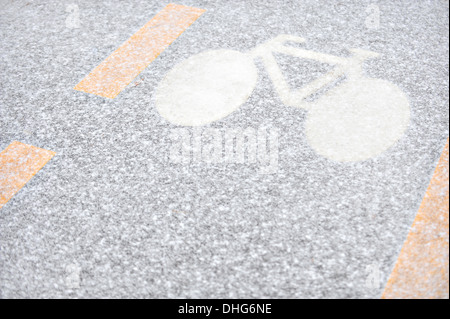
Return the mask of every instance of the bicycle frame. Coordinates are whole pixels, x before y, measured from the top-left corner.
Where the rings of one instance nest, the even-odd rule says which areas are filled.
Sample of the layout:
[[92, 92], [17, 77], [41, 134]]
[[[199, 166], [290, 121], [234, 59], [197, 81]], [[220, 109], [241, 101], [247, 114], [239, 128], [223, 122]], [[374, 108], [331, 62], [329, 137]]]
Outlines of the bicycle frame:
[[[370, 58], [375, 58], [380, 55], [374, 52], [358, 49], [350, 49], [349, 51], [353, 54], [351, 57], [345, 58], [297, 48], [284, 45], [284, 43], [290, 41], [300, 43], [304, 43], [305, 39], [294, 36], [288, 35], [280, 35], [257, 47], [248, 53], [252, 58], [261, 58], [272, 82], [283, 103], [289, 106], [300, 108], [307, 110], [311, 108], [311, 102], [304, 101], [307, 97], [315, 93], [324, 87], [337, 80], [345, 74], [350, 81], [355, 80], [363, 76], [362, 66], [364, 61]], [[285, 79], [272, 53], [281, 53], [300, 58], [303, 58], [329, 64], [336, 65], [336, 68], [302, 88], [292, 91]]]

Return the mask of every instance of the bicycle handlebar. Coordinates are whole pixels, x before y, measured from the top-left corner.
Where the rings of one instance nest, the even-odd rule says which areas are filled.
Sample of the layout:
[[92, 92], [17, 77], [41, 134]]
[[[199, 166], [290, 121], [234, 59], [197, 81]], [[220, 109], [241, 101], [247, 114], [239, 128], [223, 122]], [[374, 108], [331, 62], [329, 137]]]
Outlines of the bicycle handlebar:
[[359, 62], [372, 58], [376, 58], [380, 55], [375, 52], [366, 50], [353, 48], [348, 50], [353, 54], [349, 57], [341, 57], [302, 49], [290, 46], [286, 46], [285, 43], [291, 41], [291, 42], [302, 43], [306, 42], [305, 38], [289, 35], [282, 34], [258, 46], [254, 50], [250, 51], [252, 55], [260, 56], [270, 52], [278, 52], [301, 58], [304, 58], [314, 60], [325, 63], [332, 64], [347, 65], [356, 59]]

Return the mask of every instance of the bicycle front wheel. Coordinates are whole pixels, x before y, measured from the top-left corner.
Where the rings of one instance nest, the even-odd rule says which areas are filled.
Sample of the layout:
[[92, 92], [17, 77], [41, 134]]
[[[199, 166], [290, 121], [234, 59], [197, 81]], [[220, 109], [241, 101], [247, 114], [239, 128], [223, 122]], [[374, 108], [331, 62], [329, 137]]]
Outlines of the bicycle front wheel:
[[409, 102], [405, 94], [394, 84], [384, 80], [368, 78], [362, 78], [357, 81], [350, 81], [332, 89], [311, 106], [306, 123], [306, 133], [309, 143], [316, 152], [323, 156], [336, 161], [342, 162], [363, 161], [383, 153], [401, 138], [407, 129], [410, 119], [410, 111]]
[[222, 119], [238, 109], [250, 96], [256, 84], [257, 76], [257, 70], [251, 57], [238, 51], [228, 50], [214, 50], [200, 53], [185, 60], [173, 68], [160, 83], [157, 89], [155, 99], [156, 107], [161, 116], [173, 124], [187, 126], [201, 126]]

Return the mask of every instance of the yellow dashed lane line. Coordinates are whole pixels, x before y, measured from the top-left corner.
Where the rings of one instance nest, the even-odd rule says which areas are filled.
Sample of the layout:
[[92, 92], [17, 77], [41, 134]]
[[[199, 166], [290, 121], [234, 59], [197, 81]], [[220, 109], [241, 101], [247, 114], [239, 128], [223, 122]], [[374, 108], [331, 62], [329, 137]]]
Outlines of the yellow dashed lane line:
[[448, 142], [442, 154], [417, 215], [388, 282], [382, 297], [386, 299], [401, 298], [449, 298], [449, 170], [449, 146]]
[[56, 153], [44, 149], [14, 141], [4, 150], [0, 154], [0, 209], [28, 182]]
[[155, 59], [177, 38], [201, 15], [205, 12], [205, 10], [196, 8], [173, 4], [169, 4], [100, 64], [78, 84], [73, 89], [94, 94], [104, 97], [110, 98], [114, 98], [141, 72]]

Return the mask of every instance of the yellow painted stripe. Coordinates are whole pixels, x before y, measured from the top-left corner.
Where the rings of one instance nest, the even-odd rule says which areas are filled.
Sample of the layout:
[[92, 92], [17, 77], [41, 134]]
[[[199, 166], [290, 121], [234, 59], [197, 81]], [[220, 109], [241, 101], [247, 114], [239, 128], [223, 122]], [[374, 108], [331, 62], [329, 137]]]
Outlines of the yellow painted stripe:
[[55, 154], [54, 152], [18, 142], [14, 141], [4, 150], [0, 154], [0, 209], [49, 161]]
[[449, 170], [449, 147], [448, 142], [442, 154], [425, 196], [397, 262], [388, 282], [382, 297], [386, 299], [413, 298], [449, 298]]
[[169, 4], [107, 58], [80, 82], [73, 89], [109, 98], [114, 98], [142, 71], [155, 59], [177, 38], [206, 10], [174, 4]]

